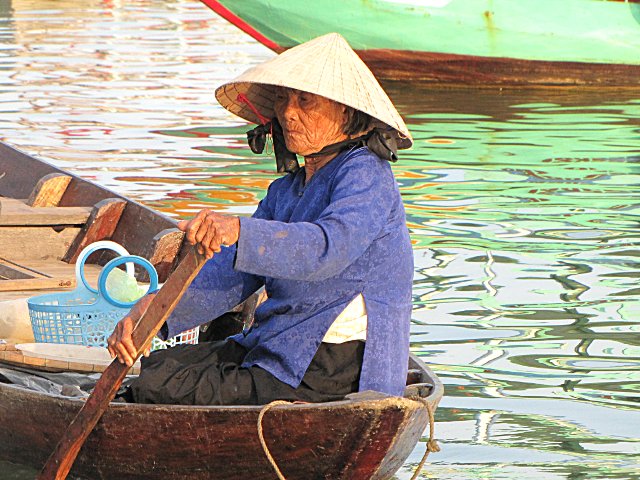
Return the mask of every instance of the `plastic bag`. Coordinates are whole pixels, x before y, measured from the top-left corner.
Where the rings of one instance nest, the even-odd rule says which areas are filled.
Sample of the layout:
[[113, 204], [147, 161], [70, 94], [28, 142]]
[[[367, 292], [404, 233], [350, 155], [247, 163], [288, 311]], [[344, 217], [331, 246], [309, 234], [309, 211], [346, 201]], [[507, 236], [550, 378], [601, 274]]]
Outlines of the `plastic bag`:
[[147, 288], [138, 285], [136, 279], [130, 276], [125, 272], [118, 268], [114, 268], [106, 280], [106, 287], [110, 295], [115, 299], [121, 302], [131, 302], [137, 300], [146, 294]]

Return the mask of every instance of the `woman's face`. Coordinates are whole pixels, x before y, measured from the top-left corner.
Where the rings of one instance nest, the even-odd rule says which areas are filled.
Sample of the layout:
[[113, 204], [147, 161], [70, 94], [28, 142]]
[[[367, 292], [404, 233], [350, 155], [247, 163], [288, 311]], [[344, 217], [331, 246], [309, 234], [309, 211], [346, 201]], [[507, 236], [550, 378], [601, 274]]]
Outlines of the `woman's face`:
[[325, 146], [347, 139], [347, 135], [342, 132], [347, 120], [347, 107], [341, 104], [317, 95], [301, 91], [281, 87], [277, 87], [275, 96], [274, 109], [277, 117], [283, 129], [286, 145], [291, 152], [304, 156], [320, 151]]

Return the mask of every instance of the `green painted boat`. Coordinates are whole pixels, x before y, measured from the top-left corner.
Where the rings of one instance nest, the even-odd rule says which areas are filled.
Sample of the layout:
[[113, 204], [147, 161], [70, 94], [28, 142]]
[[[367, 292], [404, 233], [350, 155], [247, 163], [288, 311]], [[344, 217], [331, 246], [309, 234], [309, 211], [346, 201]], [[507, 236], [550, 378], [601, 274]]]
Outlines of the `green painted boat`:
[[640, 0], [320, 0], [308, 1], [244, 0], [201, 0], [211, 9], [274, 51], [279, 52], [323, 34], [336, 31], [342, 34], [380, 79], [417, 80], [452, 84], [528, 86], [533, 85], [640, 87]]

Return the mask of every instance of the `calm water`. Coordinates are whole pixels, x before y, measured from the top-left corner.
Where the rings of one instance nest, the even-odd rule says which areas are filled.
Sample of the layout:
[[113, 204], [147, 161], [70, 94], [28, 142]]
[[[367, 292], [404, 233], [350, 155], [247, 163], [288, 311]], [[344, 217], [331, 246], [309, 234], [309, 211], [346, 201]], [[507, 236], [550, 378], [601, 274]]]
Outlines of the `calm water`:
[[[406, 206], [416, 258], [412, 347], [430, 363], [446, 385], [446, 396], [437, 412], [437, 433], [443, 451], [432, 455], [422, 478], [451, 479], [523, 479], [640, 478], [640, 229], [640, 92], [535, 91], [531, 92], [435, 90], [404, 84], [385, 84], [415, 137], [416, 144], [394, 167]], [[205, 205], [230, 213], [250, 214], [274, 175], [273, 161], [250, 153], [243, 140], [247, 126], [215, 104], [212, 91], [219, 84], [272, 54], [195, 2], [178, 0], [98, 1], [0, 0], [0, 139], [176, 217], [186, 217]], [[32, 479], [31, 470], [0, 463], [0, 479]], [[409, 479], [425, 448], [422, 441], [396, 478]]]

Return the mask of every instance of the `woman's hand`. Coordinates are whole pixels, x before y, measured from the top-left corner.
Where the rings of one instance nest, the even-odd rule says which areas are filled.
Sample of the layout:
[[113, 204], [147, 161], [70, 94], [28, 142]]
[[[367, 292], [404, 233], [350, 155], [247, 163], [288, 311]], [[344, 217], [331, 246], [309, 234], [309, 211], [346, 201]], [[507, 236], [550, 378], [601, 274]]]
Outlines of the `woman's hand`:
[[238, 241], [240, 230], [240, 222], [238, 217], [220, 214], [203, 208], [192, 220], [184, 220], [178, 223], [178, 228], [186, 233], [186, 239], [192, 245], [197, 245], [199, 254], [204, 254], [207, 259], [213, 258], [214, 253], [220, 252], [222, 245], [227, 246], [232, 245]]
[[[117, 357], [120, 362], [130, 367], [133, 366], [137, 352], [132, 339], [132, 333], [136, 323], [139, 319], [146, 311], [155, 295], [155, 293], [145, 295], [139, 299], [128, 314], [123, 319], [119, 321], [110, 337], [107, 340], [107, 348], [112, 358]], [[143, 352], [144, 357], [149, 356], [150, 350], [150, 345]]]

